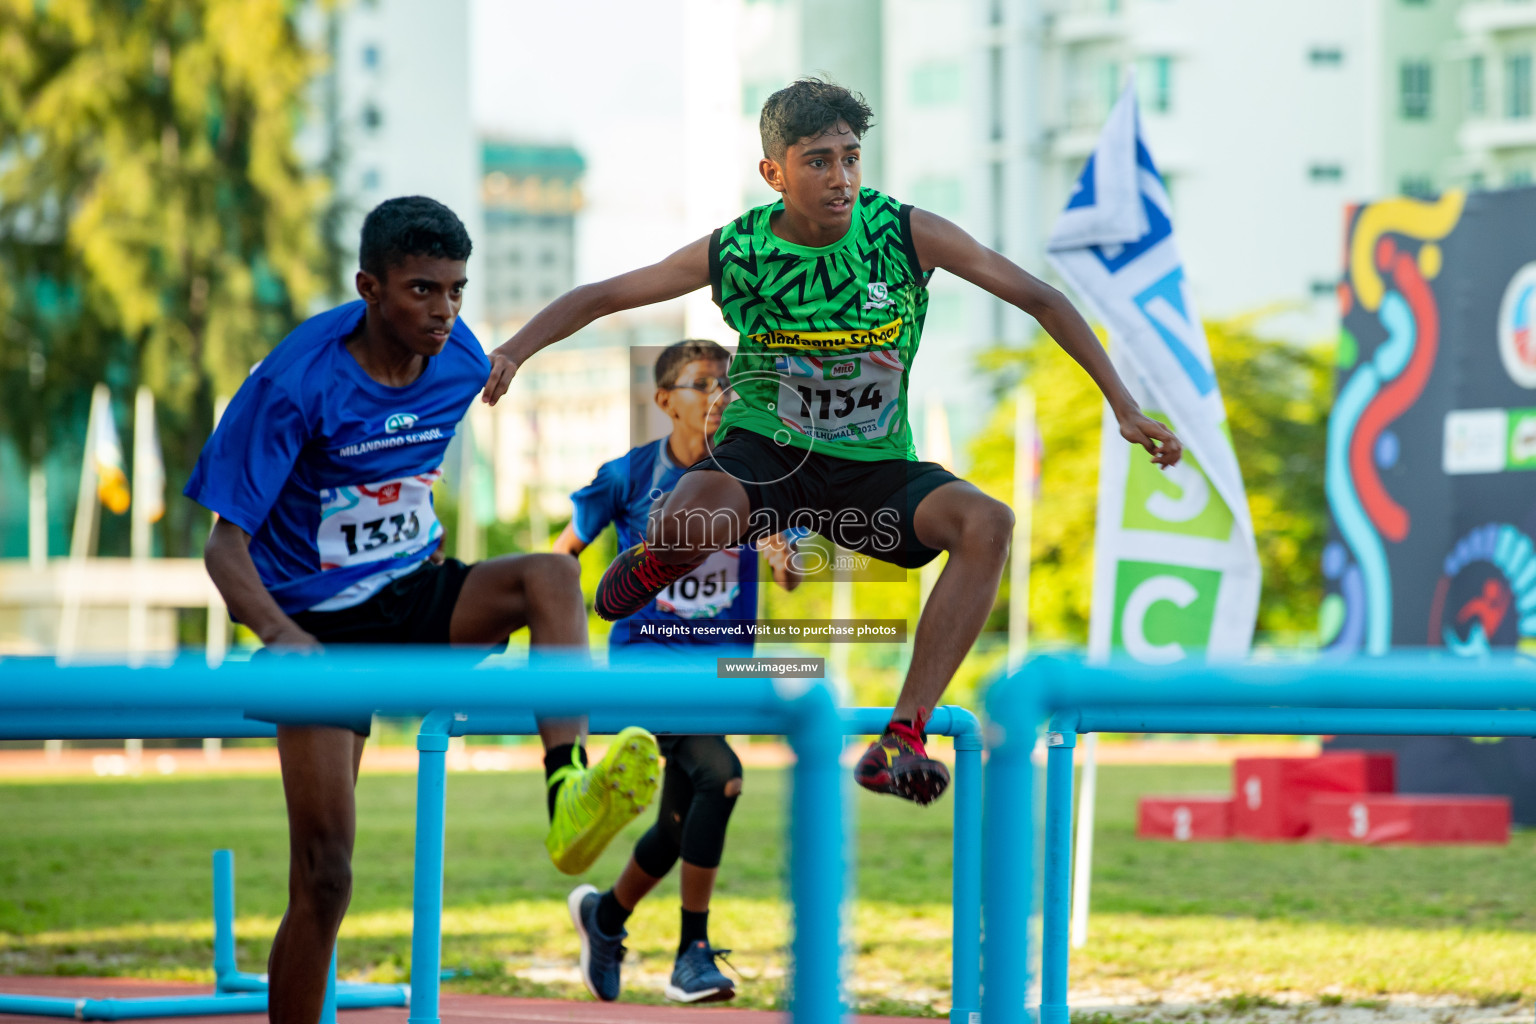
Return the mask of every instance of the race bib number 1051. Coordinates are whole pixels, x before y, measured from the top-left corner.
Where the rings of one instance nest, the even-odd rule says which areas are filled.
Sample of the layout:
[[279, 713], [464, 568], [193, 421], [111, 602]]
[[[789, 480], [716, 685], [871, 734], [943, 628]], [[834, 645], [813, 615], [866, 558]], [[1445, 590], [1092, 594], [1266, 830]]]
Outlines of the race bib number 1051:
[[322, 516], [317, 538], [321, 568], [325, 570], [409, 556], [441, 537], [443, 530], [435, 515], [431, 499], [432, 484], [441, 476], [441, 469], [426, 474], [373, 484], [356, 485], [321, 490]]
[[739, 578], [740, 552], [738, 548], [714, 553], [702, 564], [658, 594], [655, 604], [659, 610], [672, 613], [686, 619], [713, 618], [733, 604], [740, 591]]

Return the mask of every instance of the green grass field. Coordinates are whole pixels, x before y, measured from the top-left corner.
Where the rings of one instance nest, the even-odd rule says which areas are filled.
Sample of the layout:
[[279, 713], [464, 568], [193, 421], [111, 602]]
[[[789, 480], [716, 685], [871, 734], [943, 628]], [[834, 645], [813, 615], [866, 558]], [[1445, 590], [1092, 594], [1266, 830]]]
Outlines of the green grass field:
[[[1228, 771], [1214, 767], [1107, 767], [1103, 769], [1092, 941], [1073, 960], [1076, 990], [1126, 994], [1132, 1002], [1175, 991], [1198, 991], [1240, 1006], [1282, 996], [1328, 1005], [1409, 993], [1452, 996], [1489, 1005], [1536, 993], [1536, 834], [1518, 832], [1507, 848], [1366, 848], [1324, 845], [1178, 844], [1137, 841], [1133, 835], [1135, 798], [1142, 793], [1223, 789]], [[275, 777], [0, 783], [0, 972], [118, 975], [211, 980], [210, 851], [222, 845], [236, 850], [239, 955], [243, 969], [259, 971], [284, 901], [286, 860], [283, 806]], [[450, 775], [444, 961], [474, 971], [448, 987], [459, 991], [587, 997], [574, 978], [575, 943], [563, 902], [574, 881], [554, 872], [541, 846], [545, 821], [540, 779], [531, 773]], [[860, 793], [855, 991], [866, 1011], [935, 1016], [948, 1010], [950, 804], [925, 810]], [[712, 940], [736, 951], [731, 959], [743, 977], [740, 1005], [778, 1006], [786, 933], [782, 825], [785, 772], [750, 769], [733, 825], [712, 922]], [[360, 782], [355, 894], [339, 948], [344, 976], [398, 981], [408, 975], [414, 777], [366, 774]], [[676, 880], [668, 880], [631, 920], [625, 999], [656, 1003], [669, 969], [677, 925]], [[647, 822], [644, 818], [613, 846], [586, 880], [606, 887]]]

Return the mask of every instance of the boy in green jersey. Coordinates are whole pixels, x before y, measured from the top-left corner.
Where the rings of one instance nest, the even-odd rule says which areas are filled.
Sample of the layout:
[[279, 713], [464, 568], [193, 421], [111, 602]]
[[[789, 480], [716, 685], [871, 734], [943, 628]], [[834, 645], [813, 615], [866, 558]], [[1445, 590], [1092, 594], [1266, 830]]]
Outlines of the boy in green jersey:
[[948, 787], [948, 769], [924, 752], [924, 724], [991, 611], [1010, 546], [1011, 510], [936, 464], [917, 461], [907, 410], [907, 386], [927, 305], [927, 282], [934, 270], [946, 269], [1028, 313], [1086, 370], [1109, 401], [1125, 440], [1143, 446], [1161, 468], [1177, 463], [1183, 449], [1171, 430], [1142, 414], [1085, 321], [1064, 296], [942, 218], [861, 187], [860, 142], [872, 119], [860, 96], [829, 82], [802, 79], [769, 97], [761, 113], [762, 177], [782, 198], [752, 211], [654, 265], [568, 291], [491, 354], [492, 367], [483, 397], [494, 404], [525, 360], [605, 314], [674, 298], [709, 284], [725, 319], [741, 336], [716, 448], [653, 507], [646, 541], [620, 554], [599, 585], [595, 606], [606, 619], [630, 615], [712, 553], [796, 526], [810, 526], [842, 546], [906, 568], [917, 568], [947, 550], [950, 555], [917, 624], [911, 664], [886, 732], [866, 750], [855, 771], [861, 786], [927, 804]]

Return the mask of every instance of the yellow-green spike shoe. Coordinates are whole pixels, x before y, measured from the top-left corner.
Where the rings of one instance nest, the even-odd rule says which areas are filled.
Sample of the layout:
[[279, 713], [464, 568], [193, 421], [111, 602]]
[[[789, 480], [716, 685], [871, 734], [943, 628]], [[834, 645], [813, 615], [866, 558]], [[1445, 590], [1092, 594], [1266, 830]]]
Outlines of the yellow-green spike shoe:
[[545, 845], [556, 868], [569, 876], [583, 873], [590, 867], [614, 836], [646, 809], [657, 794], [658, 782], [658, 748], [654, 736], [642, 728], [628, 727], [618, 734], [599, 763], [589, 768], [582, 767], [573, 748], [573, 764], [558, 769], [550, 778], [549, 786], [558, 786], [555, 810]]

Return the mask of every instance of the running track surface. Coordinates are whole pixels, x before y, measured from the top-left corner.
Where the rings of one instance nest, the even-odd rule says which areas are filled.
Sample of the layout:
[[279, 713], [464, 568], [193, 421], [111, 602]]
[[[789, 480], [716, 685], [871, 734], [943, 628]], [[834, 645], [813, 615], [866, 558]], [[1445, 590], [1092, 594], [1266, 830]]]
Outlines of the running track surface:
[[[490, 1022], [521, 1024], [627, 1024], [631, 1022], [715, 1024], [770, 1024], [787, 1019], [781, 1012], [731, 1009], [727, 1006], [682, 1007], [514, 998], [444, 993], [441, 998], [442, 1024], [486, 1024]], [[0, 993], [73, 998], [121, 998], [210, 994], [210, 986], [122, 978], [28, 977], [0, 977]], [[339, 1024], [405, 1024], [409, 1011], [405, 1008], [341, 1010]], [[256, 1024], [267, 1020], [265, 1013], [178, 1018], [165, 1018], [192, 1024]], [[910, 1024], [910, 1018], [860, 1016], [853, 1019], [864, 1024]], [[0, 1021], [57, 1024], [62, 1018], [0, 1015]]]

